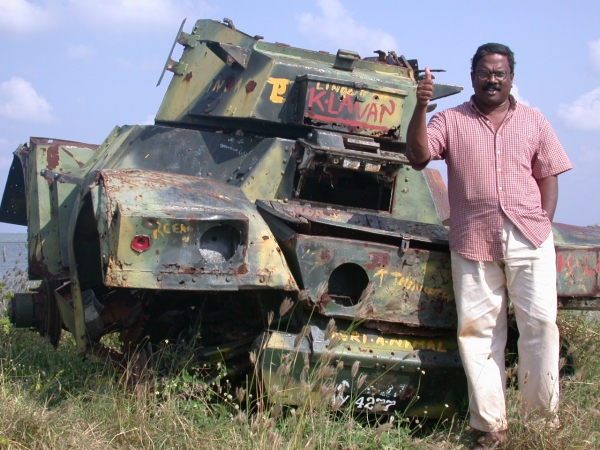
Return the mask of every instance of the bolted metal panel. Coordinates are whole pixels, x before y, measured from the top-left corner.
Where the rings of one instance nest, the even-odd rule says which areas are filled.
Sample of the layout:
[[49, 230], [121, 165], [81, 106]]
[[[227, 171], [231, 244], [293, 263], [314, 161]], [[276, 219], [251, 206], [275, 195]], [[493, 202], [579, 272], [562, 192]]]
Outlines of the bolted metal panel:
[[[239, 189], [213, 180], [154, 171], [132, 169], [126, 170], [100, 170], [97, 186], [92, 189], [100, 191], [95, 209], [98, 217], [106, 285], [111, 286], [183, 290], [237, 290], [251, 287], [297, 290], [296, 284], [287, 267], [277, 243], [253, 205]], [[132, 244], [141, 235], [150, 247], [141, 251]]]
[[[570, 225], [555, 223], [553, 227], [554, 240], [557, 260], [557, 284], [558, 296], [563, 298], [564, 307], [575, 309], [600, 309], [600, 229], [587, 227], [579, 227]], [[589, 301], [580, 303], [568, 301], [565, 299], [584, 300], [589, 297]]]
[[[262, 338], [265, 342], [261, 362], [262, 370], [271, 401], [292, 405], [304, 404], [310, 397], [315, 404], [321, 404], [337, 410], [351, 408], [358, 412], [392, 414], [398, 411], [407, 416], [425, 416], [435, 418], [446, 418], [465, 410], [466, 383], [455, 338], [416, 338], [412, 336], [387, 335], [356, 327], [334, 333], [331, 337], [325, 338], [322, 323], [313, 323], [305, 339], [295, 334], [275, 331]], [[329, 396], [323, 398], [323, 388], [330, 386]], [[307, 385], [315, 385], [313, 390], [305, 390]]]

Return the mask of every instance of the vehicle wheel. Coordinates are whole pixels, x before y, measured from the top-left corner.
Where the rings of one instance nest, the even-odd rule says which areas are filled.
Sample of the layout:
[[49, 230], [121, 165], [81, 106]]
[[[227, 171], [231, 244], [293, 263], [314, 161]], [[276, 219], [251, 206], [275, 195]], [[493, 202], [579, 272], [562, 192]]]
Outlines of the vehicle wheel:
[[54, 281], [50, 281], [46, 280], [41, 284], [35, 297], [35, 304], [37, 328], [41, 336], [47, 340], [54, 348], [58, 348], [62, 332], [63, 323], [61, 315], [57, 305], [54, 291], [58, 287], [58, 283]]

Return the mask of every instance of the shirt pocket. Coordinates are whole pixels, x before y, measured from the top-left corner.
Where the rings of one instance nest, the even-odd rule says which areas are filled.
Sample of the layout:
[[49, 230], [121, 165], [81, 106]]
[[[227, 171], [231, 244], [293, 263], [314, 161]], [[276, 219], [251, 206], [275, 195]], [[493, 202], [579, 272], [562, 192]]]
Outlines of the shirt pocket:
[[514, 137], [509, 145], [509, 149], [508, 150], [514, 161], [521, 169], [527, 170], [531, 174], [533, 161], [535, 160], [539, 147], [539, 137], [533, 133], [525, 131], [523, 131], [514, 135]]

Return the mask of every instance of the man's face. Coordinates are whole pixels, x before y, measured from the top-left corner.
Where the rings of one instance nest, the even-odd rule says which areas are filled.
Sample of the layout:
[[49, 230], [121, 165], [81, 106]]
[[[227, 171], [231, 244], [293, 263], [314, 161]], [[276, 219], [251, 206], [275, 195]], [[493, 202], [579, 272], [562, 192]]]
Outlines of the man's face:
[[[507, 101], [510, 93], [514, 76], [511, 72], [509, 62], [506, 56], [498, 54], [491, 54], [483, 56], [475, 68], [475, 72], [471, 73], [472, 85], [474, 89], [477, 100], [484, 105], [493, 107], [500, 105]], [[497, 76], [484, 77], [486, 74], [494, 74], [503, 73], [507, 75], [504, 78], [499, 80]]]

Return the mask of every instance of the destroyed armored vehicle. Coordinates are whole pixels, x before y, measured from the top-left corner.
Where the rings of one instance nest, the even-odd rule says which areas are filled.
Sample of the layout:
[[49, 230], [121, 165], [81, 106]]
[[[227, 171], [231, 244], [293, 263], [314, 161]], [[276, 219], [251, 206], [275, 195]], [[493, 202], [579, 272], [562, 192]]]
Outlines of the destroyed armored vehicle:
[[[64, 328], [74, 335], [79, 355], [119, 358], [135, 349], [141, 368], [162, 343], [195, 342], [196, 360], [214, 364], [222, 361], [230, 373], [243, 373], [251, 367], [249, 352], [257, 356], [263, 385], [280, 387], [279, 402], [296, 404], [306, 367], [329, 363], [336, 391], [331, 401], [361, 411], [393, 412], [434, 417], [457, 412], [465, 402], [465, 379], [455, 338], [456, 322], [448, 242], [449, 209], [445, 184], [437, 170], [413, 171], [405, 155], [406, 129], [415, 106], [419, 64], [393, 52], [363, 59], [354, 51], [340, 50], [335, 55], [266, 42], [236, 30], [231, 21], [198, 20], [190, 35], [180, 29], [176, 41], [185, 48], [178, 63], [169, 57], [165, 69], [174, 73], [153, 125], [117, 126], [100, 146], [55, 139], [32, 138], [16, 150], [0, 211], [0, 221], [28, 226], [29, 278], [40, 282], [35, 291], [16, 294], [12, 305], [11, 320], [18, 326], [35, 328], [56, 346]], [[563, 308], [594, 308], [600, 295], [600, 230], [555, 224], [559, 301]], [[121, 356], [101, 345], [102, 336], [117, 332], [123, 345]], [[436, 83], [434, 99], [461, 92], [461, 87]], [[327, 326], [335, 318], [336, 329]]]

